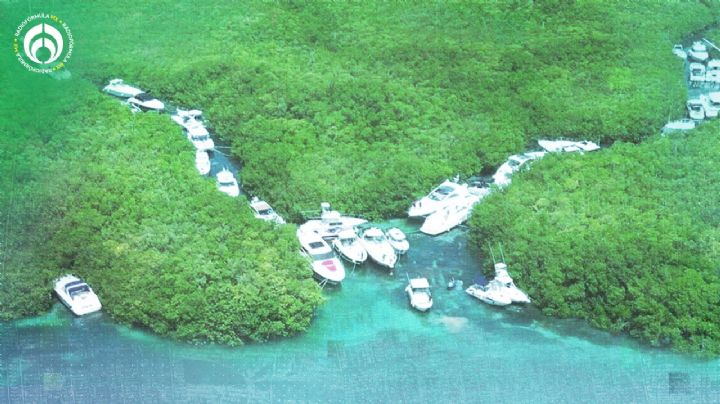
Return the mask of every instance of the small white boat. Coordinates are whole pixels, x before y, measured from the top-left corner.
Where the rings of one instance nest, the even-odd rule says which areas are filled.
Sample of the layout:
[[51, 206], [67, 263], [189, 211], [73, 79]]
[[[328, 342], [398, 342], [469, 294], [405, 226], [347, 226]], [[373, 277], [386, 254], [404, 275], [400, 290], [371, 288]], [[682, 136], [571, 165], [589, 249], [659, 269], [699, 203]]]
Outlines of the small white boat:
[[335, 257], [332, 250], [326, 242], [317, 233], [300, 228], [296, 233], [301, 245], [301, 253], [308, 259], [311, 264], [314, 275], [317, 279], [324, 283], [337, 284], [341, 283], [345, 277], [345, 270], [342, 262]]
[[580, 141], [558, 140], [539, 140], [538, 143], [545, 151], [550, 152], [592, 152], [600, 149], [600, 146], [593, 142], [589, 141]]
[[409, 250], [410, 246], [406, 236], [399, 228], [392, 228], [386, 231], [386, 236], [388, 241], [394, 249], [396, 253], [401, 255], [405, 254]]
[[405, 289], [412, 307], [419, 311], [424, 312], [430, 309], [433, 303], [429, 282], [426, 278], [415, 278], [409, 280], [409, 283]]
[[692, 85], [700, 85], [705, 82], [706, 78], [706, 70], [705, 66], [701, 63], [690, 63], [689, 68], [689, 80]]
[[193, 126], [197, 124], [202, 124], [202, 111], [198, 110], [187, 110], [177, 109], [175, 113], [171, 117], [172, 120], [177, 123], [183, 127]]
[[109, 84], [103, 88], [103, 91], [111, 95], [122, 98], [129, 98], [134, 97], [144, 92], [143, 91], [135, 87], [125, 84], [122, 79], [114, 79], [110, 80]]
[[189, 126], [185, 128], [186, 135], [188, 139], [192, 142], [196, 150], [205, 151], [214, 149], [215, 145], [206, 128], [199, 122], [195, 125]]
[[704, 104], [705, 116], [708, 118], [716, 118], [720, 110], [720, 91], [713, 91], [715, 92], [710, 92], [707, 96], [703, 95], [700, 98]]
[[253, 197], [250, 202], [250, 205], [254, 212], [255, 217], [262, 220], [273, 222], [277, 224], [285, 224], [284, 219], [278, 214], [274, 210], [267, 202], [261, 200], [257, 197]]
[[419, 218], [426, 217], [445, 206], [451, 203], [455, 198], [466, 195], [468, 192], [467, 184], [461, 184], [456, 180], [447, 180], [434, 189], [426, 196], [414, 202], [408, 212], [408, 216], [412, 218]]
[[471, 216], [473, 206], [480, 200], [477, 196], [470, 194], [462, 198], [434, 213], [426, 218], [420, 229], [421, 232], [433, 236], [446, 232], [463, 223]]
[[681, 44], [675, 44], [673, 47], [672, 52], [677, 56], [683, 59], [687, 59], [687, 53], [684, 48]]
[[204, 176], [209, 174], [211, 170], [211, 163], [209, 155], [206, 151], [196, 151], [195, 158], [195, 164], [196, 168], [200, 174]]
[[394, 248], [392, 246], [388, 241], [384, 233], [378, 227], [370, 227], [363, 232], [360, 238], [360, 242], [367, 252], [369, 257], [374, 261], [380, 265], [392, 269], [394, 267], [397, 261], [397, 255]]
[[488, 304], [498, 306], [506, 306], [511, 304], [512, 300], [503, 290], [498, 283], [491, 282], [484, 285], [476, 283], [466, 289], [466, 293]]
[[669, 122], [662, 128], [662, 133], [664, 134], [676, 131], [685, 131], [693, 129], [697, 126], [696, 121], [687, 118], [683, 119]]
[[720, 60], [716, 59], [711, 59], [707, 64], [705, 76], [705, 81], [709, 83], [720, 84]]
[[360, 225], [367, 223], [368, 222], [364, 219], [341, 215], [337, 210], [332, 210], [330, 204], [324, 201], [321, 205], [321, 214], [319, 219], [312, 219], [303, 224], [302, 227], [316, 231], [322, 238], [332, 239], [336, 238], [341, 231], [345, 230], [351, 230]]
[[233, 173], [226, 168], [225, 168], [216, 174], [217, 182], [217, 188], [222, 192], [232, 197], [236, 197], [239, 196], [239, 185]]
[[687, 54], [687, 55], [691, 60], [699, 62], [705, 62], [709, 58], [709, 54], [707, 50], [707, 46], [699, 41], [695, 41]]
[[503, 187], [510, 184], [512, 175], [516, 172], [520, 170], [522, 166], [531, 161], [542, 158], [547, 152], [531, 152], [510, 156], [504, 164], [500, 166], [496, 173], [493, 176], [494, 183], [499, 187]]
[[98, 298], [89, 285], [79, 278], [73, 275], [64, 275], [54, 281], [54, 291], [63, 304], [69, 308], [75, 315], [81, 316], [101, 310], [102, 306]]
[[332, 241], [332, 246], [342, 258], [354, 264], [361, 264], [365, 262], [368, 256], [367, 252], [361, 243], [355, 232], [352, 230], [344, 230], [339, 233], [337, 238]]
[[130, 105], [139, 109], [143, 111], [155, 111], [159, 112], [164, 110], [164, 103], [159, 100], [146, 92], [143, 92], [128, 99], [127, 101]]
[[699, 99], [692, 99], [688, 100], [686, 105], [690, 119], [698, 121], [703, 120], [705, 116], [704, 102]]
[[490, 283], [497, 283], [504, 293], [506, 295], [511, 299], [513, 303], [530, 303], [531, 301], [527, 294], [517, 287], [507, 271], [507, 265], [504, 263], [497, 263], [495, 266], [495, 277]]

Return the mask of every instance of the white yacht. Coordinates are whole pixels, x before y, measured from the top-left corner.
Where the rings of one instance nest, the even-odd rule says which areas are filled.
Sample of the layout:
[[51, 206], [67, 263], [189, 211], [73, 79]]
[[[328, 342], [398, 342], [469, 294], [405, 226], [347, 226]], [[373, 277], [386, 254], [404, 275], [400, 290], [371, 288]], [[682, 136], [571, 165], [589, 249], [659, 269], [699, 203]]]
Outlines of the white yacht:
[[310, 261], [315, 277], [324, 283], [337, 284], [341, 283], [345, 277], [345, 270], [341, 261], [336, 258], [328, 244], [316, 233], [305, 229], [299, 228], [297, 232], [297, 236], [302, 248], [301, 253]]
[[707, 96], [703, 95], [699, 98], [703, 101], [704, 105], [703, 105], [706, 117], [709, 118], [716, 118], [720, 110], [720, 91], [712, 91]]
[[451, 203], [456, 198], [468, 194], [467, 184], [461, 184], [456, 180], [446, 180], [432, 191], [426, 196], [414, 202], [408, 211], [408, 216], [412, 218], [419, 218], [426, 217], [443, 207]]
[[222, 192], [232, 197], [235, 197], [239, 196], [239, 185], [233, 173], [226, 168], [225, 168], [216, 174], [217, 182], [217, 188]]
[[311, 219], [301, 226], [319, 233], [321, 237], [331, 239], [336, 238], [341, 231], [346, 230], [351, 230], [360, 225], [367, 223], [365, 219], [358, 218], [347, 216], [343, 216], [336, 210], [332, 210], [330, 204], [324, 201], [321, 205], [321, 214], [319, 219]]
[[409, 250], [410, 246], [405, 233], [398, 228], [392, 228], [387, 230], [385, 234], [388, 241], [395, 250], [397, 254], [401, 255], [405, 254]]
[[142, 111], [155, 111], [159, 112], [164, 110], [164, 103], [159, 100], [146, 92], [143, 92], [128, 99], [127, 101], [130, 105], [139, 109]]
[[137, 88], [124, 83], [122, 79], [112, 79], [107, 86], [103, 87], [103, 91], [111, 95], [122, 98], [129, 98], [134, 97], [144, 92]]
[[421, 232], [433, 236], [446, 232], [463, 223], [470, 217], [473, 207], [480, 199], [476, 195], [469, 194], [462, 198], [458, 198], [453, 204], [444, 207], [426, 218], [420, 229]]
[[498, 168], [497, 172], [493, 176], [494, 183], [499, 186], [502, 187], [510, 184], [512, 175], [516, 172], [519, 171], [522, 166], [531, 161], [542, 158], [547, 153], [543, 151], [544, 152], [531, 152], [510, 156], [506, 162]]
[[409, 280], [409, 283], [405, 289], [412, 307], [419, 311], [424, 312], [430, 309], [433, 303], [429, 282], [426, 278], [415, 278]]
[[706, 45], [699, 41], [695, 41], [687, 54], [690, 59], [699, 62], [705, 62], [709, 58], [709, 54]]
[[277, 224], [285, 224], [284, 219], [278, 214], [274, 210], [267, 202], [261, 200], [257, 197], [253, 197], [250, 202], [250, 205], [254, 212], [255, 217], [262, 220], [273, 222]]
[[199, 122], [195, 121], [196, 123], [195, 125], [187, 126], [185, 130], [187, 138], [191, 141], [196, 149], [201, 151], [205, 151], [214, 149], [215, 145], [206, 128]]
[[54, 281], [54, 290], [57, 295], [63, 304], [69, 308], [74, 314], [80, 316], [101, 310], [102, 306], [97, 296], [90, 287], [90, 286], [79, 278], [73, 275], [64, 275]]
[[706, 70], [705, 66], [701, 63], [690, 63], [689, 68], [689, 80], [692, 85], [700, 85], [706, 81]]
[[711, 59], [707, 64], [705, 76], [705, 81], [709, 83], [720, 84], [720, 60], [716, 59]]
[[690, 119], [698, 121], [703, 120], [705, 116], [704, 102], [699, 99], [689, 99], [686, 105]]
[[687, 118], [683, 119], [669, 122], [663, 127], [661, 132], [664, 134], [676, 131], [685, 131], [693, 129], [696, 127], [696, 121]]
[[365, 262], [368, 256], [367, 252], [361, 243], [355, 232], [352, 230], [344, 230], [339, 233], [337, 238], [332, 241], [332, 246], [338, 253], [341, 257], [354, 264], [361, 264]]
[[495, 264], [495, 277], [490, 283], [497, 283], [507, 296], [511, 299], [513, 303], [530, 303], [531, 301], [527, 294], [517, 287], [507, 271], [507, 265], [501, 262]]
[[672, 52], [677, 56], [683, 59], [687, 59], [687, 53], [684, 48], [681, 44], [675, 44], [673, 47]]
[[600, 146], [593, 142], [589, 141], [580, 141], [558, 140], [539, 140], [538, 143], [545, 151], [550, 152], [592, 152], [600, 149]]
[[477, 283], [467, 288], [466, 293], [486, 303], [497, 306], [506, 306], [511, 304], [512, 300], [505, 292], [501, 285], [495, 282], [492, 282], [483, 284]]
[[360, 242], [367, 252], [370, 258], [377, 263], [382, 266], [393, 269], [397, 261], [397, 255], [394, 249], [387, 239], [382, 230], [376, 227], [370, 227], [363, 232], [360, 238]]
[[183, 127], [193, 126], [199, 123], [202, 124], [202, 111], [198, 110], [187, 110], [177, 109], [175, 114], [171, 115], [171, 119]]
[[195, 164], [196, 168], [200, 174], [204, 176], [209, 174], [211, 170], [211, 163], [209, 155], [206, 151], [196, 151], [195, 158]]

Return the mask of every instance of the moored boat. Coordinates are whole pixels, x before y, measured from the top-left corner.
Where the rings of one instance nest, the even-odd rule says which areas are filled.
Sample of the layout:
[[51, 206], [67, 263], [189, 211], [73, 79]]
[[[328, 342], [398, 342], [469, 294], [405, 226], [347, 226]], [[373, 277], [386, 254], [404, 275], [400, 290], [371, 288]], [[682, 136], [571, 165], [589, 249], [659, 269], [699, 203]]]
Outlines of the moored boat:
[[196, 151], [195, 158], [195, 164], [196, 168], [201, 175], [208, 175], [211, 170], [211, 163], [209, 155], [206, 151]]
[[395, 227], [388, 230], [385, 233], [388, 241], [392, 247], [393, 247], [397, 254], [403, 255], [409, 250], [410, 246], [406, 236], [400, 229]]
[[322, 237], [328, 239], [333, 239], [337, 237], [339, 233], [345, 230], [351, 230], [358, 226], [359, 226], [368, 222], [364, 219], [341, 215], [339, 211], [335, 210], [332, 210], [330, 204], [324, 201], [321, 205], [321, 213], [320, 218], [309, 220], [301, 226], [316, 232]]
[[405, 290], [408, 296], [411, 306], [418, 311], [424, 312], [428, 310], [432, 307], [433, 303], [429, 282], [426, 278], [415, 278], [410, 280]]
[[365, 262], [368, 256], [367, 252], [361, 243], [355, 232], [352, 230], [344, 230], [339, 233], [337, 238], [332, 241], [332, 246], [342, 258], [354, 264], [361, 264]]
[[253, 197], [250, 202], [250, 205], [254, 212], [255, 217], [262, 220], [273, 222], [277, 224], [284, 224], [285, 222], [283, 218], [278, 214], [274, 210], [267, 202], [261, 200], [257, 197]]
[[543, 151], [544, 152], [529, 152], [516, 155], [510, 156], [506, 162], [501, 165], [493, 176], [494, 183], [498, 186], [501, 187], [507, 186], [511, 182], [511, 178], [514, 173], [518, 171], [526, 164], [531, 161], [542, 158], [547, 153]]
[[513, 303], [530, 303], [531, 301], [527, 294], [516, 286], [513, 280], [508, 273], [507, 266], [505, 263], [500, 262], [495, 264], [495, 277], [491, 282], [497, 283], [506, 295], [511, 299]]
[[468, 219], [472, 212], [473, 206], [481, 199], [477, 196], [470, 194], [462, 198], [459, 198], [450, 205], [444, 207], [440, 210], [427, 217], [419, 230], [423, 233], [434, 236], [446, 232], [463, 223]]
[[164, 103], [159, 100], [153, 96], [145, 92], [142, 92], [128, 99], [127, 101], [130, 105], [139, 109], [143, 111], [155, 111], [159, 112], [164, 110]]
[[231, 171], [225, 168], [216, 174], [218, 190], [232, 197], [236, 197], [239, 196], [239, 185], [234, 175]]
[[413, 203], [408, 212], [408, 216], [412, 218], [422, 218], [426, 217], [445, 206], [451, 203], [456, 198], [468, 194], [467, 184], [460, 184], [456, 178], [455, 180], [447, 180], [432, 190], [429, 194]]
[[296, 234], [301, 245], [301, 253], [307, 258], [311, 265], [315, 277], [323, 283], [339, 284], [345, 279], [345, 270], [342, 262], [335, 257], [331, 248], [320, 235], [313, 231], [301, 228], [299, 228]]
[[103, 91], [111, 95], [121, 98], [130, 98], [136, 96], [144, 92], [142, 90], [124, 83], [122, 79], [112, 79], [107, 86], [103, 87]]
[[582, 141], [558, 140], [550, 140], [544, 139], [538, 141], [539, 146], [548, 152], [589, 152], [599, 150], [600, 146], [591, 141]]
[[76, 315], [80, 316], [99, 311], [102, 307], [98, 297], [86, 282], [76, 276], [68, 274], [54, 280], [54, 291], [63, 304], [71, 310]]
[[360, 242], [367, 252], [369, 257], [379, 265], [392, 269], [395, 265], [397, 261], [397, 255], [394, 248], [391, 246], [382, 230], [376, 227], [370, 227], [363, 232], [360, 238]]

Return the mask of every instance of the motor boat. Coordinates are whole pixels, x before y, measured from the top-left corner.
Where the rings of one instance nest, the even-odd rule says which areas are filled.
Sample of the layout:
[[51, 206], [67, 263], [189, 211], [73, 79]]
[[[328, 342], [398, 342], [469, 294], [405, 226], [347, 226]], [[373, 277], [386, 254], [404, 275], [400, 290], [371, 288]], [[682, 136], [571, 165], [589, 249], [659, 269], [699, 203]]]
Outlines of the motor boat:
[[531, 152], [510, 156], [504, 164], [500, 166], [496, 173], [493, 176], [494, 183], [501, 187], [507, 186], [511, 181], [511, 176], [516, 172], [520, 170], [522, 166], [531, 161], [542, 158], [547, 152]]
[[524, 292], [515, 285], [507, 270], [507, 265], [501, 262], [495, 264], [495, 277], [490, 283], [497, 283], [507, 296], [511, 299], [513, 303], [531, 303], [530, 299], [525, 292]]
[[707, 96], [703, 95], [699, 98], [703, 101], [704, 105], [705, 114], [707, 118], [713, 118], [717, 117], [720, 110], [720, 91], [713, 91], [715, 92], [710, 92]]
[[677, 56], [683, 59], [687, 59], [687, 53], [684, 48], [681, 44], [675, 44], [673, 47], [672, 52]]
[[700, 85], [706, 81], [706, 70], [705, 66], [701, 63], [690, 63], [689, 70], [689, 80], [691, 84], [696, 86]]
[[451, 280], [448, 282], [447, 287], [448, 290], [452, 290], [454, 289], [456, 285], [456, 281], [454, 277], [451, 277]]
[[705, 75], [705, 82], [715, 84], [720, 84], [720, 60], [716, 59], [711, 59], [713, 60], [708, 61]]
[[412, 307], [419, 311], [424, 312], [430, 309], [433, 303], [429, 282], [426, 278], [415, 278], [409, 280], [409, 283], [405, 289]]
[[101, 310], [102, 306], [97, 296], [86, 282], [76, 276], [68, 274], [54, 280], [54, 291], [63, 304], [69, 308], [75, 315], [80, 316], [99, 311]]
[[200, 174], [204, 176], [209, 174], [211, 170], [211, 163], [209, 155], [206, 151], [196, 151], [195, 158], [195, 164], [196, 168]]
[[239, 186], [237, 181], [233, 173], [226, 168], [225, 168], [216, 174], [217, 182], [217, 188], [222, 192], [232, 197], [236, 197], [239, 196]]
[[545, 151], [550, 152], [592, 152], [600, 149], [600, 146], [593, 142], [589, 141], [552, 140], [539, 140], [538, 143]]
[[128, 99], [127, 101], [130, 105], [135, 107], [143, 111], [150, 111], [150, 110], [159, 112], [164, 110], [164, 103], [159, 100], [146, 92], [142, 92]]
[[332, 241], [332, 246], [342, 258], [354, 264], [361, 264], [366, 261], [368, 256], [367, 252], [361, 243], [355, 232], [352, 230], [344, 230], [339, 233], [337, 238]]
[[193, 126], [198, 123], [202, 124], [202, 111], [198, 110], [187, 110], [177, 109], [175, 114], [171, 115], [171, 119], [183, 127]]
[[324, 201], [321, 205], [321, 214], [319, 219], [311, 219], [301, 226], [315, 231], [322, 237], [328, 239], [335, 239], [342, 230], [351, 230], [358, 226], [359, 226], [368, 222], [364, 219], [341, 215], [337, 210], [332, 210], [330, 204]]
[[466, 289], [466, 293], [488, 304], [498, 306], [506, 306], [512, 303], [511, 297], [506, 294], [504, 288], [502, 288], [500, 284], [496, 282], [487, 282], [483, 277], [483, 282], [477, 282]]
[[401, 255], [405, 254], [409, 250], [410, 246], [406, 236], [399, 228], [392, 228], [387, 230], [385, 234], [388, 241], [395, 250], [397, 254]]
[[692, 60], [698, 62], [705, 62], [709, 58], [709, 54], [706, 45], [699, 41], [695, 41], [689, 51], [687, 52], [687, 56]]
[[460, 184], [456, 178], [455, 180], [447, 180], [434, 189], [426, 196], [414, 202], [408, 211], [408, 216], [412, 218], [419, 218], [426, 217], [443, 207], [451, 203], [457, 197], [466, 195], [468, 193], [467, 184]]
[[433, 236], [443, 233], [465, 222], [471, 215], [473, 206], [480, 200], [476, 195], [469, 194], [450, 205], [444, 207], [426, 218], [420, 229], [421, 232]]
[[300, 228], [297, 230], [297, 236], [301, 246], [301, 253], [310, 261], [314, 275], [317, 279], [324, 283], [337, 284], [341, 283], [345, 277], [345, 270], [341, 261], [335, 257], [331, 248], [316, 232]]
[[382, 230], [376, 227], [370, 227], [363, 232], [360, 238], [360, 242], [367, 252], [369, 257], [374, 261], [380, 265], [392, 269], [394, 267], [397, 261], [397, 255], [394, 249], [387, 239]]
[[686, 105], [690, 119], [698, 121], [703, 120], [705, 116], [704, 102], [699, 99], [692, 99], [688, 100]]
[[198, 121], [197, 124], [192, 126], [186, 127], [185, 131], [187, 137], [193, 144], [196, 149], [201, 151], [205, 151], [214, 149], [214, 143], [209, 134], [206, 128]]
[[273, 222], [277, 224], [286, 224], [283, 218], [273, 210], [273, 208], [265, 201], [261, 200], [257, 197], [253, 197], [250, 202], [250, 207], [253, 209], [255, 217], [262, 220]]
[[669, 122], [663, 127], [661, 132], [664, 134], [676, 131], [684, 131], [694, 129], [696, 126], [696, 121], [687, 118], [683, 119]]
[[134, 97], [144, 92], [143, 91], [135, 87], [125, 84], [122, 79], [112, 79], [107, 86], [103, 87], [103, 91], [111, 95], [122, 98], [129, 98]]

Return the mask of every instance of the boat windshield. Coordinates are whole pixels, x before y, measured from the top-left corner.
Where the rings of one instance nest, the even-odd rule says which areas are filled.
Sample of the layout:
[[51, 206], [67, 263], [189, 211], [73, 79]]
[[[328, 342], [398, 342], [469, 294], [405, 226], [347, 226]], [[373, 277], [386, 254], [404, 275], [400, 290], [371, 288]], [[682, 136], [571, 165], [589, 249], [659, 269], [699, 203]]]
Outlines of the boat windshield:
[[135, 96], [135, 98], [142, 101], [149, 101], [155, 99], [150, 94], [146, 93], [141, 93]]
[[223, 181], [219, 182], [220, 186], [225, 187], [233, 187], [235, 186], [235, 182], [233, 181]]
[[313, 260], [318, 261], [322, 260], [331, 259], [335, 257], [331, 251], [329, 252], [323, 253], [311, 254]]
[[436, 201], [440, 201], [445, 199], [449, 195], [453, 192], [454, 188], [447, 186], [442, 186], [433, 191], [429, 196], [429, 198]]
[[90, 290], [87, 284], [81, 284], [83, 285], [74, 286], [67, 289], [67, 291], [68, 295], [72, 297], [73, 296], [84, 293], [89, 292]]
[[208, 135], [204, 134], [202, 135], [191, 135], [192, 139], [198, 141], [205, 141], [209, 139]]
[[261, 215], [265, 216], [269, 216], [274, 214], [274, 212], [272, 209], [268, 208], [269, 209], [258, 210], [258, 214]]
[[340, 240], [343, 245], [348, 246], [353, 245], [355, 241], [355, 238], [348, 237], [350, 238], [343, 238]]
[[508, 165], [511, 167], [516, 167], [520, 165], [521, 163], [519, 161], [512, 159], [508, 161]]

